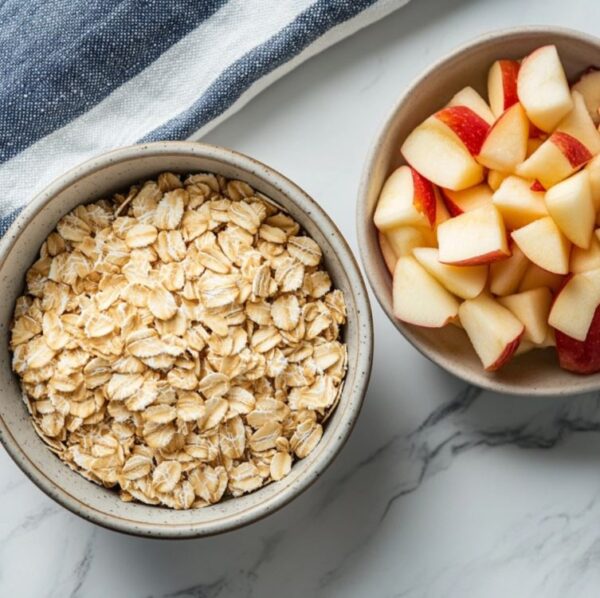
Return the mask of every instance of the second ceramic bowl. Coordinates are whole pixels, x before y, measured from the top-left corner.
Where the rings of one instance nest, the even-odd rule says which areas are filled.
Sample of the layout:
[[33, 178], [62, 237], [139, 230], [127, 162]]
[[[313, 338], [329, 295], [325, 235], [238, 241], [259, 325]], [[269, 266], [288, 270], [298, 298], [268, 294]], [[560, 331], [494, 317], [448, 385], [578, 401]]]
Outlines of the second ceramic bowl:
[[[237, 528], [268, 515], [294, 498], [318, 478], [343, 446], [356, 421], [368, 383], [372, 356], [372, 331], [371, 314], [365, 287], [355, 260], [342, 235], [322, 209], [296, 185], [272, 169], [244, 155], [222, 148], [191, 142], [163, 142], [123, 148], [95, 158], [63, 175], [37, 196], [19, 216], [0, 243], [0, 280], [3, 290], [0, 306], [0, 386], [2, 393], [0, 404], [0, 439], [17, 464], [48, 495], [73, 512], [93, 522], [119, 531], [146, 536], [177, 538], [205, 536]], [[8, 349], [8, 339], [14, 303], [22, 291], [25, 273], [38, 254], [40, 246], [62, 216], [79, 204], [110, 195], [141, 180], [153, 177], [163, 171], [187, 173], [208, 171], [244, 181], [274, 201], [287, 211], [322, 248], [324, 263], [334, 283], [345, 294], [348, 316], [343, 336], [348, 348], [348, 372], [338, 406], [327, 423], [322, 439], [308, 457], [296, 463], [288, 476], [255, 492], [204, 508], [178, 511], [121, 501], [115, 491], [95, 485], [71, 470], [52, 454], [35, 432], [21, 396], [18, 380], [11, 370], [11, 356]]]
[[532, 351], [515, 359], [496, 373], [485, 372], [464, 331], [450, 325], [442, 329], [426, 329], [402, 323], [393, 316], [392, 308], [391, 278], [379, 250], [376, 231], [372, 219], [378, 196], [387, 176], [404, 162], [399, 150], [402, 143], [411, 130], [431, 114], [445, 105], [456, 92], [469, 85], [486, 96], [487, 71], [495, 60], [502, 58], [521, 58], [539, 46], [550, 44], [556, 45], [569, 79], [574, 79], [589, 66], [600, 64], [600, 39], [568, 29], [545, 27], [527, 27], [491, 33], [459, 48], [432, 66], [406, 90], [383, 124], [366, 161], [357, 204], [357, 229], [362, 260], [372, 288], [383, 309], [399, 331], [423, 354], [451, 373], [473, 384], [504, 393], [538, 395], [561, 395], [581, 393], [600, 389], [600, 374], [579, 376], [560, 370], [554, 349]]

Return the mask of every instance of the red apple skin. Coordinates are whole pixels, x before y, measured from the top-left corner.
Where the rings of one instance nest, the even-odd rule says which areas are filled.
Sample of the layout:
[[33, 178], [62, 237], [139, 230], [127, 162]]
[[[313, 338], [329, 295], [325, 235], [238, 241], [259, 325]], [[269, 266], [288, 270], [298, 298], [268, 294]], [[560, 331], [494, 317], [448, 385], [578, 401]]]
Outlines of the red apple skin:
[[460, 215], [465, 212], [456, 204], [452, 200], [446, 193], [442, 187], [441, 192], [443, 201], [451, 217], [455, 217]]
[[546, 190], [542, 184], [536, 179], [531, 185], [530, 188], [532, 191], [541, 192], [545, 192]]
[[436, 113], [435, 117], [449, 127], [460, 139], [471, 154], [475, 156], [479, 154], [484, 141], [490, 128], [489, 124], [472, 110], [464, 106], [451, 106], [443, 109]]
[[499, 60], [500, 67], [502, 75], [503, 91], [504, 102], [503, 109], [506, 110], [518, 101], [517, 88], [517, 77], [520, 66], [519, 62], [512, 60]]
[[573, 168], [577, 168], [592, 159], [592, 154], [579, 140], [565, 132], [559, 131], [555, 131], [550, 137], [550, 141], [558, 147], [565, 156]]
[[542, 138], [546, 138], [548, 134], [540, 129], [530, 121], [529, 124], [529, 138], [533, 139]]
[[524, 328], [520, 335], [507, 345], [502, 353], [495, 362], [486, 368], [486, 371], [492, 372], [497, 370], [501, 367], [507, 362], [508, 362], [518, 348], [524, 333]]
[[411, 167], [414, 190], [414, 198], [413, 202], [416, 208], [426, 216], [431, 226], [434, 227], [436, 220], [436, 196], [433, 184], [419, 173], [415, 169]]
[[[459, 266], [469, 266], [484, 265], [492, 263], [510, 257], [510, 254], [507, 254], [501, 251], [495, 251], [485, 254], [481, 255], [465, 260], [457, 262], [452, 262], [448, 265]], [[442, 263], [447, 263], [445, 262], [439, 262]]]
[[585, 341], [579, 341], [557, 330], [555, 331], [556, 341], [556, 345], [560, 367], [568, 371], [579, 374], [592, 374], [600, 371], [600, 305], [596, 310], [593, 318]]

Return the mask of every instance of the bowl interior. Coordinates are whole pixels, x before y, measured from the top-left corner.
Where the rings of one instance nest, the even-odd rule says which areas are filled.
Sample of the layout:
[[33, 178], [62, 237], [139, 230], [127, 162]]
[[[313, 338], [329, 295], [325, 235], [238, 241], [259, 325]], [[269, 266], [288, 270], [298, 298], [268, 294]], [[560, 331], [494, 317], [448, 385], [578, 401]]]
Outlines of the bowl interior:
[[457, 50], [431, 68], [408, 89], [386, 121], [372, 149], [365, 168], [357, 208], [357, 223], [361, 253], [369, 280], [376, 296], [389, 318], [413, 345], [428, 357], [452, 373], [474, 384], [501, 392], [520, 394], [558, 395], [584, 392], [600, 388], [600, 374], [588, 376], [577, 376], [559, 369], [554, 349], [539, 350], [528, 353], [512, 361], [496, 373], [485, 373], [464, 331], [449, 325], [443, 329], [427, 329], [401, 323], [392, 314], [391, 279], [380, 253], [376, 230], [372, 223], [372, 217], [380, 191], [388, 175], [404, 162], [399, 150], [402, 142], [414, 127], [435, 111], [444, 106], [457, 91], [468, 84], [487, 97], [487, 72], [494, 60], [501, 58], [520, 58], [539, 46], [555, 43], [568, 76], [572, 81], [589, 65], [598, 64], [600, 53], [600, 40], [573, 31], [551, 28], [526, 28], [498, 32], [479, 39]]
[[[2, 393], [0, 404], [0, 438], [17, 463], [38, 486], [69, 509], [94, 522], [125, 532], [154, 536], [175, 537], [209, 535], [237, 527], [264, 516], [287, 502], [313, 482], [333, 458], [347, 437], [358, 414], [369, 376], [372, 345], [370, 312], [363, 283], [355, 261], [344, 239], [322, 210], [294, 184], [265, 166], [237, 153], [196, 143], [170, 142], [127, 148], [102, 156], [71, 171], [45, 190], [19, 218], [4, 238], [0, 247], [0, 279], [4, 292], [0, 308], [0, 386]], [[321, 442], [307, 458], [296, 463], [288, 476], [251, 494], [202, 509], [180, 511], [122, 502], [114, 491], [99, 487], [73, 472], [49, 451], [35, 433], [24, 404], [16, 377], [11, 371], [8, 347], [9, 328], [14, 302], [23, 289], [25, 272], [37, 255], [41, 244], [62, 216], [77, 205], [106, 196], [133, 183], [156, 175], [165, 170], [184, 173], [208, 171], [243, 180], [276, 202], [291, 214], [322, 248], [325, 264], [336, 286], [344, 292], [348, 309], [348, 322], [344, 330], [348, 351], [348, 374], [338, 407], [328, 422]]]

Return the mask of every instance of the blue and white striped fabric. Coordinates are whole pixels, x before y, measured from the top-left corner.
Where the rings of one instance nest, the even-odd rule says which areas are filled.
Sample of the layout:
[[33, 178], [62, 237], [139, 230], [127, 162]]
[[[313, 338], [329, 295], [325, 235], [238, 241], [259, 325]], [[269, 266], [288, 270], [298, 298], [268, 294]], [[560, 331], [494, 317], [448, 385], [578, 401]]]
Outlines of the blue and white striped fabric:
[[0, 237], [22, 207], [37, 192], [65, 170], [93, 156], [116, 147], [149, 140], [198, 138], [233, 113], [268, 85], [311, 56], [405, 4], [408, 0], [5, 0], [0, 3]]

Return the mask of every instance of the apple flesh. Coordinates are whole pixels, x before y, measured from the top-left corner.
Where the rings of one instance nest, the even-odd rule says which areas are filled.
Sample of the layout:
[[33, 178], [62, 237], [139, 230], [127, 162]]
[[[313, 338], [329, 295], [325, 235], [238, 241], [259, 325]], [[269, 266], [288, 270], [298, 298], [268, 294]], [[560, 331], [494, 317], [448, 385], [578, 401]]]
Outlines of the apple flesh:
[[548, 323], [548, 317], [552, 301], [552, 294], [547, 287], [541, 287], [539, 288], [499, 298], [499, 303], [511, 311], [525, 327], [523, 338], [524, 341], [529, 341], [535, 344], [542, 344], [547, 337], [549, 328]]
[[459, 308], [459, 314], [460, 320], [472, 344], [484, 367], [488, 371], [494, 371], [500, 368], [512, 357], [518, 346], [525, 329], [522, 323], [506, 308], [489, 296], [484, 293], [475, 298], [464, 301]]
[[600, 303], [600, 268], [571, 276], [558, 293], [555, 299], [549, 314], [548, 323], [555, 329], [578, 341], [585, 341], [597, 308]]
[[592, 159], [586, 166], [585, 168], [588, 172], [590, 180], [591, 193], [595, 211], [600, 213], [600, 154]]
[[600, 152], [600, 134], [596, 129], [587, 111], [581, 94], [573, 91], [572, 98], [573, 109], [559, 124], [557, 128], [548, 139], [521, 164], [516, 167], [515, 172], [525, 178], [537, 179], [547, 189], [569, 176], [589, 161]]
[[556, 345], [560, 367], [568, 371], [579, 374], [592, 374], [600, 371], [600, 306], [597, 307], [589, 327], [588, 333], [584, 341], [577, 340], [559, 331], [556, 331]]
[[378, 239], [380, 250], [386, 266], [391, 275], [393, 274], [397, 260], [395, 253], [386, 237], [383, 232], [378, 231]]
[[490, 125], [492, 125], [495, 119], [495, 117], [487, 103], [476, 90], [469, 86], [464, 88], [454, 95], [448, 104], [448, 106], [465, 106], [473, 111]]
[[385, 232], [385, 237], [395, 254], [397, 258], [412, 254], [412, 250], [416, 247], [427, 247], [436, 245], [435, 233], [428, 228], [420, 227], [407, 227], [400, 227]]
[[512, 232], [512, 238], [529, 260], [536, 264], [543, 269], [558, 274], [567, 274], [569, 265], [570, 243], [557, 226], [551, 217], [544, 217]]
[[374, 223], [379, 230], [384, 231], [404, 225], [431, 226], [435, 223], [436, 195], [432, 184], [413, 169], [407, 166], [401, 166], [390, 175], [383, 186], [374, 215]]
[[480, 294], [485, 286], [488, 274], [488, 270], [486, 266], [455, 266], [444, 264], [439, 261], [439, 251], [435, 248], [429, 248], [421, 247], [413, 249], [413, 254], [415, 258], [420, 264], [424, 268], [449, 291], [455, 295], [464, 299], [468, 299], [473, 298]]
[[503, 180], [500, 186], [493, 194], [493, 202], [502, 215], [507, 228], [512, 230], [520, 228], [535, 220], [549, 215], [544, 200], [544, 193], [532, 190], [529, 182], [517, 176], [509, 176]]
[[520, 103], [516, 103], [501, 114], [489, 131], [476, 158], [479, 163], [488, 168], [504, 172], [512, 172], [515, 167], [524, 161], [527, 153], [527, 143], [529, 135], [529, 121]]
[[442, 190], [444, 198], [445, 204], [451, 216], [454, 217], [471, 210], [488, 205], [492, 204], [492, 192], [487, 184], [483, 183], [461, 191], [454, 191], [447, 189]]
[[587, 249], [590, 243], [595, 224], [596, 215], [593, 206], [589, 176], [587, 170], [582, 170], [552, 187], [546, 192], [545, 199], [548, 212], [563, 233], [572, 243], [581, 248]]
[[488, 87], [488, 96], [492, 112], [496, 118], [518, 101], [517, 88], [517, 79], [520, 66], [516, 60], [497, 60], [491, 67], [488, 74], [487, 89]]
[[490, 290], [493, 294], [501, 296], [512, 294], [517, 290], [522, 279], [530, 263], [518, 246], [514, 245], [512, 248], [512, 255], [506, 259], [494, 263], [490, 265], [490, 273], [489, 277], [490, 283]]
[[445, 222], [438, 227], [439, 260], [443, 263], [455, 265], [478, 265], [487, 264], [510, 256], [504, 223], [501, 215], [495, 206], [491, 204], [462, 214]]
[[600, 125], [600, 70], [594, 67], [590, 67], [572, 87], [572, 90], [579, 92], [583, 97], [588, 111], [596, 126]]
[[600, 242], [597, 236], [599, 231], [598, 229], [595, 235], [592, 236], [589, 247], [586, 250], [576, 246], [572, 247], [569, 270], [572, 273], [579, 273], [600, 268]]
[[572, 100], [567, 80], [556, 48], [553, 44], [537, 48], [523, 60], [520, 66], [517, 79], [517, 91], [518, 97], [532, 123], [541, 130], [548, 132], [552, 131], [560, 121], [572, 108]]
[[408, 323], [431, 328], [443, 327], [457, 316], [459, 304], [456, 298], [450, 293], [416, 261], [415, 257], [405, 256], [398, 259], [393, 276], [393, 313], [399, 319]]
[[521, 292], [545, 286], [554, 292], [558, 291], [564, 283], [565, 276], [547, 271], [530, 262], [519, 284], [518, 292]]
[[426, 178], [435, 184], [448, 189], [459, 190], [478, 184], [483, 180], [483, 168], [476, 161], [460, 139], [449, 127], [433, 115], [417, 127], [408, 135], [401, 148], [401, 153], [409, 164]]
[[487, 177], [487, 182], [492, 191], [496, 191], [500, 186], [502, 182], [508, 175], [508, 173], [504, 173], [497, 171], [493, 170], [489, 170]]

